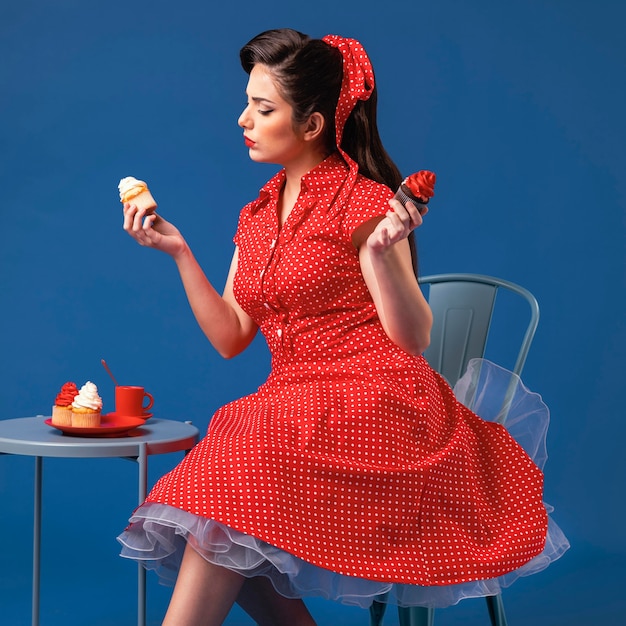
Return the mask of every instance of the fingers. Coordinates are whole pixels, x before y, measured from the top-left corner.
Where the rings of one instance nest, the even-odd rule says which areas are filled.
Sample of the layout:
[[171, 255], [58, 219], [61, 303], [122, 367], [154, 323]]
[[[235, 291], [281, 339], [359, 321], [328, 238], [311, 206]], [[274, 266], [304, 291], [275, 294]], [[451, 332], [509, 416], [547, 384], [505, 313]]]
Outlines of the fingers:
[[139, 209], [136, 205], [132, 204], [126, 203], [123, 210], [124, 216], [124, 230], [130, 233], [130, 232], [137, 233], [142, 230], [145, 230], [153, 224], [156, 219], [156, 215], [154, 214], [146, 215], [145, 209]]
[[412, 201], [408, 201], [406, 205], [407, 209], [410, 213], [412, 221], [413, 228], [416, 228], [422, 224], [424, 216], [428, 210], [427, 206], [423, 208], [418, 208]]
[[150, 229], [154, 230], [157, 220], [159, 219], [157, 214], [155, 213], [150, 213], [143, 221], [143, 226], [144, 230], [149, 228]]
[[370, 249], [377, 250], [382, 250], [390, 247], [391, 243], [389, 232], [382, 222], [381, 222], [368, 238], [367, 244]]
[[[398, 200], [393, 198], [388, 201], [393, 210], [393, 216], [391, 219], [396, 221], [396, 224], [401, 224], [402, 226], [410, 231], [422, 224], [422, 217], [426, 213], [421, 213], [415, 205], [410, 200], [404, 205]], [[390, 212], [387, 212], [388, 217]]]
[[145, 209], [139, 209], [135, 204], [125, 203], [123, 209], [124, 218], [123, 227], [125, 231], [142, 245], [152, 245], [155, 232], [153, 228], [154, 224], [159, 217], [155, 214], [146, 215]]
[[402, 240], [407, 238], [411, 232], [422, 224], [422, 217], [426, 214], [427, 210], [426, 208], [422, 214], [413, 203], [409, 201], [404, 205], [394, 198], [389, 200], [390, 210], [386, 212], [385, 218], [380, 221], [377, 226], [368, 239], [368, 245], [374, 248], [379, 249], [389, 247]]

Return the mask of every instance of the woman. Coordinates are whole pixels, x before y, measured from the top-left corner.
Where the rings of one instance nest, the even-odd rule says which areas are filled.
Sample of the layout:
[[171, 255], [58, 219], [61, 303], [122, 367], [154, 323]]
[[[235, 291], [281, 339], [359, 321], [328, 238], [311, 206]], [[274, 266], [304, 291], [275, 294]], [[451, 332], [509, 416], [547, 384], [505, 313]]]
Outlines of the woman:
[[139, 559], [166, 580], [178, 577], [164, 625], [221, 624], [236, 601], [260, 624], [315, 624], [300, 598], [315, 594], [365, 606], [381, 594], [404, 604], [437, 604], [437, 589], [459, 589], [447, 603], [484, 591], [482, 581], [516, 570], [543, 552], [547, 526], [541, 472], [501, 426], [485, 422], [458, 403], [448, 385], [420, 356], [428, 344], [432, 317], [414, 274], [409, 239], [423, 217], [412, 203], [403, 206], [392, 196], [402, 177], [382, 146], [376, 124], [376, 92], [371, 64], [359, 42], [330, 35], [319, 41], [285, 28], [256, 36], [241, 51], [242, 66], [249, 75], [246, 106], [238, 121], [252, 160], [280, 164], [282, 168], [241, 212], [230, 271], [221, 296], [208, 281], [179, 231], [163, 219], [124, 204], [124, 229], [141, 244], [159, 249], [173, 256], [197, 321], [217, 351], [227, 359], [243, 351], [261, 328], [272, 354], [272, 373], [256, 393], [221, 407], [212, 418], [207, 435], [174, 470], [159, 480], [121, 538], [124, 556]]

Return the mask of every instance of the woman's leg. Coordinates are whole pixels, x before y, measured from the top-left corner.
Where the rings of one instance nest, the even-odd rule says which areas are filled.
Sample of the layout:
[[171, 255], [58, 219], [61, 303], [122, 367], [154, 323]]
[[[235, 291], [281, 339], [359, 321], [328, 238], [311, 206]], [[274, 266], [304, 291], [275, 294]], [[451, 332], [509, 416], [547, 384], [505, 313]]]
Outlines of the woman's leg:
[[218, 626], [223, 623], [237, 598], [245, 579], [237, 573], [209, 562], [197, 553], [191, 546], [187, 544], [172, 597], [162, 626]]
[[277, 592], [268, 578], [260, 576], [248, 579], [244, 582], [236, 601], [254, 620], [260, 626], [316, 626], [316, 623], [302, 600], [286, 598]]

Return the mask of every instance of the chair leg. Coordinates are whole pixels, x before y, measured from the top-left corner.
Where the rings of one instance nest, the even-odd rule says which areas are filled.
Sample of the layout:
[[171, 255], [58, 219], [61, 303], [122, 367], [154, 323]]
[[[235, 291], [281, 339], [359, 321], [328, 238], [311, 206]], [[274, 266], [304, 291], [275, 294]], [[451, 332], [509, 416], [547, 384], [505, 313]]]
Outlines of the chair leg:
[[398, 607], [399, 622], [400, 626], [433, 626], [434, 622], [434, 609], [426, 607]]
[[387, 608], [387, 604], [383, 602], [378, 602], [375, 599], [369, 609], [370, 615], [370, 626], [382, 626], [384, 614]]
[[501, 593], [494, 596], [486, 596], [486, 600], [490, 619], [492, 626], [507, 626], [507, 622]]

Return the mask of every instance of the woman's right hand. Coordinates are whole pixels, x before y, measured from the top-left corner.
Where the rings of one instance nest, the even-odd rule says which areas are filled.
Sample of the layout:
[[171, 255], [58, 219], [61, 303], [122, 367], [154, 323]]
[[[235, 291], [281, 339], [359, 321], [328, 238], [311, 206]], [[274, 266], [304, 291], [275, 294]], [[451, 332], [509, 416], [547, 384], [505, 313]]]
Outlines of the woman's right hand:
[[186, 249], [187, 245], [180, 231], [173, 225], [155, 213], [148, 214], [142, 209], [131, 203], [125, 203], [123, 207], [124, 218], [123, 229], [142, 246], [151, 247], [162, 251], [175, 258]]

